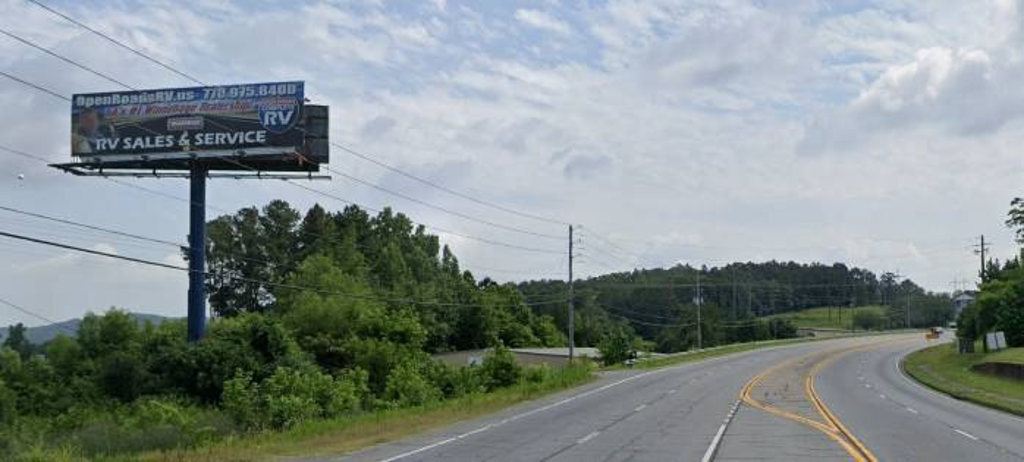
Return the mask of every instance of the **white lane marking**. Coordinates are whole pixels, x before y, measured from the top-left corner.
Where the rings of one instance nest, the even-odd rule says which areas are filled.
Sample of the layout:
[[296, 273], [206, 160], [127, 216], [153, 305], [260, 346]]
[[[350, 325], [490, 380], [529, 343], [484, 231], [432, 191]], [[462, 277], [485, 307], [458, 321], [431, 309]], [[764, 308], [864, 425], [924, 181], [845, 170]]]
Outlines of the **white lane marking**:
[[710, 462], [714, 457], [721, 442], [725, 432], [729, 424], [740, 406], [740, 400], [736, 400], [731, 407], [729, 412], [725, 420], [721, 425], [713, 438], [711, 443], [707, 449], [700, 462]]
[[977, 441], [979, 440], [979, 438], [975, 436], [963, 431], [958, 429], [954, 429], [956, 432], [972, 440]]
[[642, 404], [634, 409], [634, 412], [638, 412], [642, 410], [647, 407], [647, 404]]
[[710, 445], [702, 458], [701, 462], [710, 462], [712, 459], [716, 450], [720, 443], [725, 431], [727, 427], [727, 423], [723, 423], [719, 428], [712, 441]]
[[[758, 353], [776, 351], [793, 346], [787, 345], [779, 345], [741, 353], [703, 360], [693, 363], [688, 363], [673, 367], [651, 371], [628, 377], [592, 390], [587, 391], [533, 410], [512, 416], [466, 433], [449, 438], [400, 454], [381, 460], [381, 462], [393, 462], [458, 440], [470, 435], [477, 433], [541, 412], [566, 404], [577, 399], [585, 397], [642, 377], [663, 372], [676, 370], [695, 365], [705, 365], [722, 361], [746, 357]], [[738, 400], [734, 407], [740, 405]]]
[[906, 407], [906, 410], [911, 413], [915, 414], [919, 414], [920, 413], [916, 410], [910, 407]]
[[668, 390], [667, 394], [673, 394], [677, 392], [677, 390], [675, 389], [671, 389], [669, 390]]
[[534, 414], [552, 409], [566, 404], [581, 398], [592, 395], [633, 380], [650, 375], [671, 370], [673, 369], [660, 369], [653, 371], [645, 372], [616, 381], [597, 388], [580, 393], [561, 400], [535, 409], [511, 416], [495, 423], [489, 424], [459, 435], [441, 440], [437, 442], [387, 458], [382, 460], [382, 462], [392, 462], [423, 452], [436, 448], [464, 438], [508, 423]]
[[598, 431], [595, 431], [582, 438], [577, 441], [577, 444], [583, 444], [593, 438], [597, 436], [599, 433]]
[[886, 395], [884, 394], [879, 394], [880, 399], [884, 400], [886, 399]]

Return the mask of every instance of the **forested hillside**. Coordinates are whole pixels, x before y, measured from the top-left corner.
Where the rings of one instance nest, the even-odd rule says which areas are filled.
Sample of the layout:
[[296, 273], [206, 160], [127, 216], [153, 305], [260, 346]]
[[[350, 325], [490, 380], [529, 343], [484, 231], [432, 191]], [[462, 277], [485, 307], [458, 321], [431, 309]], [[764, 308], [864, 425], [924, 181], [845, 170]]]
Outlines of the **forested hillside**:
[[[793, 335], [793, 326], [778, 317], [766, 322], [759, 317], [823, 306], [845, 307], [871, 305], [886, 305], [885, 316], [868, 324], [871, 328], [902, 327], [907, 324], [907, 310], [910, 306], [910, 327], [938, 325], [951, 318], [952, 310], [948, 295], [927, 292], [909, 279], [899, 281], [891, 272], [878, 276], [867, 270], [838, 263], [831, 265], [768, 261], [763, 263], [734, 263], [722, 267], [702, 268], [680, 265], [670, 268], [647, 269], [605, 275], [576, 282], [576, 300], [578, 314], [576, 341], [586, 345], [598, 344], [610, 325], [621, 324], [653, 343], [657, 350], [665, 352], [679, 351], [695, 347], [696, 338], [697, 296], [702, 296], [701, 331], [704, 346]], [[530, 281], [518, 286], [528, 300], [537, 300], [568, 292], [564, 281]], [[560, 328], [565, 328], [566, 316], [562, 307], [538, 306], [535, 311], [553, 316]]]

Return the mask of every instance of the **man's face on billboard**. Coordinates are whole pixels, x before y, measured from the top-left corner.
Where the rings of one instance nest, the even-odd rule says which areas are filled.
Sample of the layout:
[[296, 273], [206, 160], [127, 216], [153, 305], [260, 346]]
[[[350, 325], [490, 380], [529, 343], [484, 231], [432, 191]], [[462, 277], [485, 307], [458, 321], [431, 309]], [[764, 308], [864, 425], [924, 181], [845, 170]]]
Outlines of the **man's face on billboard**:
[[92, 133], [97, 129], [98, 125], [98, 116], [96, 112], [91, 110], [82, 112], [79, 116], [79, 124], [80, 130], [86, 133]]

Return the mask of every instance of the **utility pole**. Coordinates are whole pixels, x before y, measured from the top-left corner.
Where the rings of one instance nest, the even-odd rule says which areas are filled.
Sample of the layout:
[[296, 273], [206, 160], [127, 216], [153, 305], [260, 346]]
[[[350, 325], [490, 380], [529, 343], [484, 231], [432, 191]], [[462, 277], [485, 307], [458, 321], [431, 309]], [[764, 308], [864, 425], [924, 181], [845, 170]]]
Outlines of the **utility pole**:
[[732, 286], [732, 302], [733, 320], [736, 320], [738, 317], [738, 313], [737, 309], [738, 305], [737, 298], [737, 290], [736, 281], [735, 266], [733, 266], [730, 271]]
[[982, 283], [985, 282], [986, 260], [986, 253], [988, 249], [988, 246], [985, 242], [984, 235], [980, 235], [980, 244], [975, 246], [976, 250], [975, 251], [976, 254], [980, 255], [980, 271], [979, 275]]
[[568, 306], [568, 324], [569, 362], [572, 363], [574, 359], [574, 289], [573, 266], [573, 226], [569, 224], [568, 233], [569, 238], [568, 251], [568, 291], [569, 295]]
[[909, 329], [911, 326], [910, 322], [911, 318], [911, 302], [912, 292], [908, 291], [907, 295], [906, 306], [906, 327]]
[[697, 274], [697, 282], [695, 302], [697, 309], [697, 341], [698, 351], [702, 349], [702, 332], [701, 309], [702, 301], [701, 278], [701, 273], [704, 269], [702, 267]]

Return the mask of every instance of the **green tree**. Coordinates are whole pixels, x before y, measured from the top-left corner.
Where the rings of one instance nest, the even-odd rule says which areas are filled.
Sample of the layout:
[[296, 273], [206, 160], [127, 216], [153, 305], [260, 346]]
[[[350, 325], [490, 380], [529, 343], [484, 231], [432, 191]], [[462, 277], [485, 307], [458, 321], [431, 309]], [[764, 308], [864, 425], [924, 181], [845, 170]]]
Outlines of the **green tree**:
[[19, 353], [22, 357], [24, 359], [33, 353], [34, 349], [33, 345], [28, 340], [26, 336], [27, 332], [27, 328], [21, 323], [9, 326], [7, 336], [4, 340], [2, 345], [11, 349]]

